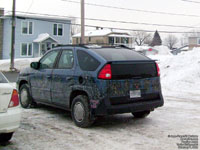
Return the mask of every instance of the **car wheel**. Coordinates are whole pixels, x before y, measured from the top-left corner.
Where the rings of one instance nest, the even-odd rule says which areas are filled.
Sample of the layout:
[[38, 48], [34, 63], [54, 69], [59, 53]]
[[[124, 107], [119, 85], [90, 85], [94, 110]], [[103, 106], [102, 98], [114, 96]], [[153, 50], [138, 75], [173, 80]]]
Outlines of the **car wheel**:
[[28, 108], [32, 105], [33, 101], [30, 95], [29, 88], [27, 84], [23, 84], [20, 88], [19, 94], [20, 102], [21, 106], [24, 108]]
[[72, 103], [71, 112], [72, 118], [75, 124], [79, 127], [85, 128], [91, 126], [93, 122], [91, 119], [89, 106], [88, 101], [88, 100], [87, 96], [81, 95], [78, 96], [74, 98]]
[[147, 117], [150, 113], [150, 111], [144, 111], [140, 112], [136, 112], [132, 113], [135, 118], [143, 118]]
[[13, 133], [2, 133], [4, 134], [0, 134], [0, 140], [1, 144], [3, 142], [8, 142], [12, 137]]

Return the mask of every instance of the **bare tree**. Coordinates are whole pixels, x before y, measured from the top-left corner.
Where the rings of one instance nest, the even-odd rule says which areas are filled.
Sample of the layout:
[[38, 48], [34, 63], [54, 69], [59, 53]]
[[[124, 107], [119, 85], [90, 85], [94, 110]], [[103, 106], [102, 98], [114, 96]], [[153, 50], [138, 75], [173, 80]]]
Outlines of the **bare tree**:
[[183, 47], [188, 45], [189, 44], [188, 41], [188, 37], [183, 36], [179, 39], [180, 43], [180, 46]]
[[178, 38], [175, 36], [170, 34], [170, 35], [167, 36], [164, 40], [164, 45], [165, 45], [170, 49], [172, 50], [174, 47], [178, 42]]
[[76, 20], [78, 19], [75, 19], [71, 21], [72, 25], [71, 26], [71, 36], [72, 36], [76, 34], [81, 32], [81, 28], [80, 25], [76, 25], [78, 21]]
[[148, 44], [149, 45], [151, 43], [152, 39], [152, 35], [147, 33], [143, 31], [136, 31], [131, 34], [134, 36], [134, 40], [137, 45], [140, 46], [145, 45], [143, 44]]

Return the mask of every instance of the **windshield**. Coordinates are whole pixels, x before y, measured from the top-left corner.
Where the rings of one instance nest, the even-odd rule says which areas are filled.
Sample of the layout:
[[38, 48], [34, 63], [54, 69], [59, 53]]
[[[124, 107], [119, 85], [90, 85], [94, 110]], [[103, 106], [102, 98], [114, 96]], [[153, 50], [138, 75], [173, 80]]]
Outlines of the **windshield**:
[[8, 83], [8, 82], [4, 75], [0, 72], [0, 83]]

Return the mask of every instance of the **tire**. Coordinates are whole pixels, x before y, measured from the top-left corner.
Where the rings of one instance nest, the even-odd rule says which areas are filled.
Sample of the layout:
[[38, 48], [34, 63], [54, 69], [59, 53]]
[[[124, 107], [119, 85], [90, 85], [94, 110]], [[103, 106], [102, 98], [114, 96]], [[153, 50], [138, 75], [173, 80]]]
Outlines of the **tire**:
[[73, 99], [73, 100], [71, 108], [71, 112], [72, 118], [74, 122], [76, 125], [77, 126], [82, 128], [86, 128], [91, 126], [92, 125], [94, 121], [92, 119], [91, 121], [90, 110], [87, 96], [81, 95], [78, 96]]
[[21, 106], [24, 108], [31, 108], [29, 107], [33, 106], [34, 103], [32, 98], [30, 94], [28, 84], [23, 84], [20, 88], [19, 93], [19, 97]]
[[13, 135], [13, 131], [12, 133], [6, 133], [0, 134], [0, 142], [2, 143], [10, 141]]
[[132, 113], [135, 118], [143, 118], [147, 117], [150, 113], [150, 111], [144, 111], [140, 112], [136, 112]]

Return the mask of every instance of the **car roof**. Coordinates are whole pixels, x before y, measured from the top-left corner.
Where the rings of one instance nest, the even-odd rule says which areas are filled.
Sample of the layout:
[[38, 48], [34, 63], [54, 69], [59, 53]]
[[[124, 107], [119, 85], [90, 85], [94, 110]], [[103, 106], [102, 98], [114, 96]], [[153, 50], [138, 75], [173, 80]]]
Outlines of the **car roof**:
[[74, 45], [59, 45], [52, 50], [56, 50], [60, 48], [67, 48], [71, 47], [80, 48], [80, 50], [85, 50], [91, 54], [91, 53], [99, 56], [105, 60], [108, 61], [124, 61], [141, 60], [151, 60], [151, 59], [139, 53], [134, 50], [123, 45], [115, 45], [109, 46], [105, 45], [91, 44], [86, 44], [84, 45], [80, 44], [76, 45], [78, 44]]

